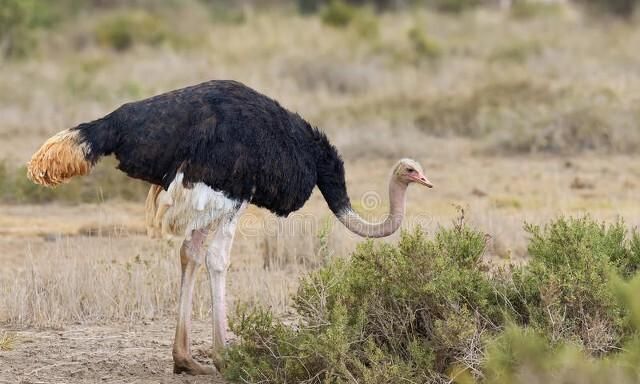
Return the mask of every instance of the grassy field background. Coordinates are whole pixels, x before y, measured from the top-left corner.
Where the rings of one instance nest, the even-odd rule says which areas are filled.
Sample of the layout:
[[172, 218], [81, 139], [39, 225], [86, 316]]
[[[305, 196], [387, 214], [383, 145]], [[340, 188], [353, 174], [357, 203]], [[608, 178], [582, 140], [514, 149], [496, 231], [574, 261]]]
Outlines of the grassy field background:
[[[9, 369], [0, 375], [0, 380], [95, 380], [103, 376], [124, 381], [115, 371], [130, 371], [144, 380], [183, 380], [170, 376], [170, 346], [179, 278], [178, 239], [154, 241], [145, 238], [143, 205], [147, 186], [117, 173], [113, 159], [102, 162], [92, 175], [51, 191], [36, 187], [26, 179], [24, 164], [44, 140], [58, 131], [104, 115], [124, 103], [211, 79], [235, 79], [268, 95], [325, 131], [345, 158], [348, 187], [356, 208], [370, 219], [380, 218], [387, 210], [386, 181], [390, 167], [401, 157], [417, 158], [436, 187], [432, 190], [410, 189], [406, 230], [420, 224], [429, 234], [449, 225], [464, 210], [466, 221], [487, 235], [488, 247], [483, 257], [498, 265], [527, 262], [525, 222], [542, 223], [560, 215], [589, 214], [598, 220], [624, 219], [631, 227], [640, 222], [637, 200], [640, 176], [640, 55], [640, 26], [633, 18], [597, 17], [572, 3], [517, 2], [509, 9], [490, 4], [453, 13], [419, 5], [380, 13], [372, 8], [351, 8], [338, 1], [315, 14], [301, 15], [293, 4], [227, 4], [190, 0], [158, 2], [62, 2], [59, 9], [34, 0], [5, 18], [24, 21], [0, 31], [0, 233], [0, 351]], [[280, 219], [252, 206], [243, 218], [233, 250], [228, 299], [231, 309], [237, 302], [263, 304], [285, 318], [292, 315], [290, 295], [297, 289], [299, 277], [335, 258], [346, 258], [360, 240], [339, 226], [317, 190], [304, 208], [291, 218]], [[120, 333], [125, 343], [134, 343], [129, 353], [117, 353], [117, 343], [104, 343], [104, 356], [59, 368], [45, 358], [58, 346], [63, 363], [86, 344], [72, 345], [64, 335], [76, 329], [87, 342]], [[200, 275], [194, 306], [203, 351], [210, 340], [207, 328], [210, 308], [204, 273]], [[157, 349], [165, 349], [164, 363], [146, 367], [142, 361], [159, 358]], [[113, 356], [113, 364], [93, 370], [93, 362]], [[23, 365], [27, 351], [44, 356]], [[379, 241], [395, 242], [398, 236]]]

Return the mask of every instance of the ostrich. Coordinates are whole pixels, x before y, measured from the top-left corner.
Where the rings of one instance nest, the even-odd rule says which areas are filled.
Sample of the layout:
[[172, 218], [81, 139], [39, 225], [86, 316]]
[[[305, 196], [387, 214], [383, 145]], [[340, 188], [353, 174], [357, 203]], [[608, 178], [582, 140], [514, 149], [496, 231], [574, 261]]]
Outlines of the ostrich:
[[87, 174], [102, 156], [114, 154], [119, 162], [118, 168], [129, 176], [152, 183], [146, 202], [147, 225], [151, 234], [168, 233], [185, 237], [180, 250], [181, 280], [177, 323], [173, 348], [174, 373], [211, 374], [216, 369], [201, 365], [192, 358], [190, 337], [192, 300], [196, 272], [204, 262], [207, 268], [211, 287], [214, 365], [221, 370], [221, 356], [226, 342], [225, 281], [230, 259], [230, 251], [238, 218], [249, 203], [265, 208], [282, 217], [301, 208], [317, 184], [331, 211], [350, 231], [365, 237], [384, 237], [396, 231], [403, 220], [406, 190], [410, 182], [432, 187], [416, 160], [402, 159], [394, 166], [389, 182], [390, 214], [380, 223], [368, 223], [352, 209], [346, 189], [343, 160], [323, 132], [313, 127], [300, 116], [281, 107], [278, 102], [238, 82], [215, 80], [123, 105], [104, 117], [60, 132], [46, 141], [28, 163], [28, 177], [36, 183], [51, 187], [65, 182], [74, 176]]

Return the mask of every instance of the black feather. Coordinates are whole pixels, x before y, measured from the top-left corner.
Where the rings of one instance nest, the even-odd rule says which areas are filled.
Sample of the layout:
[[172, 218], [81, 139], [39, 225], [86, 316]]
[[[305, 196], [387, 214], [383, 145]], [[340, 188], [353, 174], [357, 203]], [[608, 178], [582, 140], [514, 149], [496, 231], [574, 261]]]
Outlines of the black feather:
[[179, 170], [185, 174], [184, 182], [187, 187], [192, 183], [203, 182], [212, 188], [224, 192], [228, 197], [253, 203], [280, 215], [286, 215], [300, 208], [306, 201], [317, 183], [333, 213], [339, 213], [349, 206], [344, 177], [344, 167], [341, 158], [322, 132], [314, 128], [298, 115], [283, 108], [275, 101], [236, 81], [211, 81], [170, 92], [136, 102], [125, 104], [104, 118], [78, 126], [84, 141], [89, 144], [90, 152], [86, 158], [94, 163], [101, 156], [114, 154], [119, 161], [119, 168], [130, 176], [167, 188]]

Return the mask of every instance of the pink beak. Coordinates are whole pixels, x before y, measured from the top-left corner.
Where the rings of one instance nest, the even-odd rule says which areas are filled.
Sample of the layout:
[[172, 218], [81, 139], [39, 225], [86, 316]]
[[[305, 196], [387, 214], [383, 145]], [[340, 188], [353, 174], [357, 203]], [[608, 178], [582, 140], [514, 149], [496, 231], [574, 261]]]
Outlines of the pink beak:
[[414, 181], [429, 188], [432, 188], [433, 186], [433, 185], [423, 174], [419, 173], [418, 176], [414, 177], [413, 178]]

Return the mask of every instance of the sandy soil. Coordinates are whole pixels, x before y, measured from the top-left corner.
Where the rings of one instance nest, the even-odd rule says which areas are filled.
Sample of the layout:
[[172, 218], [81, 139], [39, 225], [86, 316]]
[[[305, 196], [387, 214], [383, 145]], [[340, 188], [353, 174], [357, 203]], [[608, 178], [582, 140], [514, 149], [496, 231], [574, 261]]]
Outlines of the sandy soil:
[[[189, 383], [224, 383], [220, 376], [197, 377], [173, 374], [172, 369], [171, 346], [174, 328], [172, 323], [165, 321], [133, 325], [129, 324], [98, 326], [74, 325], [60, 330], [21, 330], [16, 332], [17, 337], [15, 349], [11, 351], [0, 351], [0, 383], [23, 383], [27, 384], [46, 383], [164, 383], [168, 384]], [[210, 343], [210, 327], [208, 322], [194, 322], [193, 349], [196, 360], [208, 365], [212, 364], [206, 353]]]

